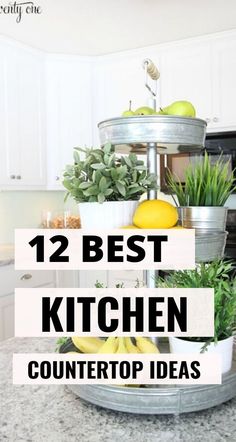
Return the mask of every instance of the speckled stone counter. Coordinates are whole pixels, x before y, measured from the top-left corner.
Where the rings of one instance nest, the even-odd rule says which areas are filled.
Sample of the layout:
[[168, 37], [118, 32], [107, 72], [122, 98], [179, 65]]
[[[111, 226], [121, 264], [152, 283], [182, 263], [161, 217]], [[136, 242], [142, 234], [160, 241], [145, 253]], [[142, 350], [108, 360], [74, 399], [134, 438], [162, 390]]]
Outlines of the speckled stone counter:
[[52, 352], [55, 347], [55, 339], [25, 339], [15, 338], [0, 343], [0, 441], [19, 442], [101, 442], [158, 442], [163, 441], [180, 442], [215, 442], [236, 441], [236, 399], [220, 406], [206, 411], [178, 416], [150, 416], [134, 415], [111, 411], [88, 404], [76, 397], [63, 386], [12, 386], [12, 353], [22, 352]]

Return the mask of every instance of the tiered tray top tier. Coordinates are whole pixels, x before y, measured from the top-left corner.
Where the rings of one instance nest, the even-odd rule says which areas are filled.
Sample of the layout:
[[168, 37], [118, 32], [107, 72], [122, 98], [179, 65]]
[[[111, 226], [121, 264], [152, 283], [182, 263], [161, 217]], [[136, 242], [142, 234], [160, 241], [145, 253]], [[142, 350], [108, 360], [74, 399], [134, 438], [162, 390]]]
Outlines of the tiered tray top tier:
[[122, 153], [134, 152], [139, 154], [146, 153], [148, 143], [155, 143], [157, 146], [157, 153], [164, 154], [169, 154], [200, 151], [203, 148], [206, 134], [206, 121], [197, 118], [181, 117], [175, 116], [149, 115], [147, 116], [139, 116], [112, 118], [101, 122], [98, 125], [101, 144], [103, 146], [106, 142], [110, 142], [116, 146], [116, 150]]
[[[231, 371], [223, 375], [222, 385], [207, 385], [185, 386], [172, 385], [168, 386], [145, 386], [141, 388], [134, 388], [118, 386], [92, 385], [68, 385], [68, 388], [83, 399], [99, 406], [114, 410], [132, 413], [147, 414], [176, 414], [206, 409], [220, 404], [236, 396], [236, 349], [234, 345], [234, 362]], [[150, 116], [138, 116], [114, 118], [103, 121], [98, 124], [100, 139], [102, 147], [106, 142], [110, 142], [116, 147], [116, 151], [123, 153], [134, 152], [138, 154], [145, 154], [155, 146], [157, 154], [169, 154], [200, 151], [204, 146], [206, 131], [206, 122], [197, 118], [192, 118], [169, 116], [152, 115]], [[169, 352], [167, 347], [160, 349], [164, 352]]]

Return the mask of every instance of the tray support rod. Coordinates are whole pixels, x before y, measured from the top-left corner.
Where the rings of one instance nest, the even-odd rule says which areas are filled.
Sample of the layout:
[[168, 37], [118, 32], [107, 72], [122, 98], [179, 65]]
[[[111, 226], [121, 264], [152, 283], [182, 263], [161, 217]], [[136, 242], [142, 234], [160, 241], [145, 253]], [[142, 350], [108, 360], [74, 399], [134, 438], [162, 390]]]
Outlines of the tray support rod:
[[[156, 143], [148, 143], [147, 146], [147, 166], [148, 172], [157, 175], [157, 148]], [[146, 273], [146, 283], [147, 287], [151, 288], [155, 288], [155, 270], [147, 270]], [[148, 192], [148, 200], [152, 200], [157, 198], [157, 190], [153, 189]]]
[[[148, 143], [147, 146], [147, 168], [149, 173], [154, 173], [157, 177], [157, 147], [156, 143]], [[154, 270], [148, 270], [145, 272], [146, 280], [146, 286], [149, 288], [155, 288], [155, 277], [157, 276], [157, 272]], [[156, 190], [151, 189], [148, 193], [148, 199], [150, 200], [157, 199], [157, 190]], [[152, 341], [157, 345], [158, 343], [158, 338], [153, 336]]]

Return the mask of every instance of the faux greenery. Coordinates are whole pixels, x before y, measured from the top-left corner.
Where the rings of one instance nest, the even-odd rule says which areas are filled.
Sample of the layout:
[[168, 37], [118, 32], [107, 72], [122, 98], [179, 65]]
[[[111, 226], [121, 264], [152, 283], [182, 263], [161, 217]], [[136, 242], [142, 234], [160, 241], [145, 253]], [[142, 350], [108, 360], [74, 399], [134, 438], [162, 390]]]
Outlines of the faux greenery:
[[[102, 203], [106, 201], [138, 200], [143, 193], [151, 189], [157, 189], [156, 176], [147, 173], [147, 169], [143, 161], [139, 160], [135, 154], [131, 153], [127, 156], [118, 157], [114, 151], [114, 147], [108, 142], [102, 149], [84, 148], [76, 148], [74, 152], [74, 164], [67, 166], [64, 176], [63, 184], [67, 191], [67, 196], [70, 195], [78, 202], [97, 202]], [[80, 152], [84, 153], [84, 159], [80, 159]]]
[[156, 280], [156, 285], [162, 287], [195, 288], [214, 288], [215, 293], [214, 297], [215, 303], [215, 333], [214, 338], [184, 338], [185, 340], [198, 341], [206, 341], [204, 348], [212, 341], [216, 342], [229, 337], [233, 335], [236, 329], [236, 281], [231, 280], [229, 274], [233, 270], [232, 262], [219, 260], [221, 261], [214, 261], [208, 264], [204, 263], [198, 264], [195, 270], [177, 271], [170, 273], [166, 279], [158, 278]]
[[180, 206], [223, 206], [232, 192], [236, 190], [234, 174], [232, 171], [229, 175], [229, 162], [224, 163], [221, 156], [215, 164], [211, 164], [210, 159], [206, 152], [203, 161], [199, 161], [196, 165], [189, 165], [185, 171], [185, 184], [183, 185], [178, 177], [169, 171], [167, 173], [167, 184], [170, 189], [177, 197]]

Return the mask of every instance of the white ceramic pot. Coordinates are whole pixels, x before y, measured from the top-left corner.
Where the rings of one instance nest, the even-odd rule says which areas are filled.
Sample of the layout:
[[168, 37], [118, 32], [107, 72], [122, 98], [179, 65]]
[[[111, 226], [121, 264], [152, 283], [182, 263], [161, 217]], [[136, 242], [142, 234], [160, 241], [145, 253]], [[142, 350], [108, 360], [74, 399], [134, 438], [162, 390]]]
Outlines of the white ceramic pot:
[[91, 229], [89, 228], [103, 229], [101, 230], [117, 228], [127, 225], [132, 224], [133, 215], [139, 201], [112, 201], [110, 202], [105, 202], [101, 204], [96, 202], [88, 202], [79, 204], [79, 208], [81, 223], [82, 228]]
[[[221, 357], [222, 363], [222, 373], [226, 373], [230, 370], [232, 365], [233, 343], [233, 337], [229, 337], [229, 338], [219, 341], [216, 345], [212, 342], [207, 348], [208, 355], [210, 353], [219, 353]], [[193, 342], [181, 339], [174, 337], [169, 337], [170, 352], [174, 354], [181, 354], [200, 353], [203, 346], [205, 342]]]

